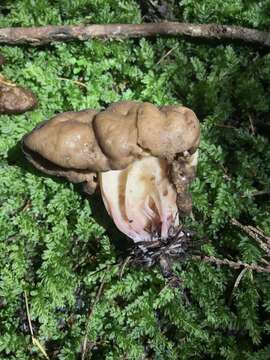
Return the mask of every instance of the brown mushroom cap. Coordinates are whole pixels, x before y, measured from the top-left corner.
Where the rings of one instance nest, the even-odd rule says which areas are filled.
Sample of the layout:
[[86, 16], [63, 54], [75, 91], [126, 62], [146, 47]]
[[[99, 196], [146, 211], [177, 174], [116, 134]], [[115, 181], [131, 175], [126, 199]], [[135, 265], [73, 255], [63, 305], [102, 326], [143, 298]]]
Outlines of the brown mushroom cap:
[[87, 110], [76, 112], [67, 112], [58, 115], [40, 125], [23, 138], [23, 150], [34, 165], [45, 172], [65, 177], [74, 182], [87, 181], [87, 177], [93, 178], [99, 172], [124, 169], [134, 161], [146, 156], [153, 156], [169, 160], [171, 162], [186, 151], [192, 154], [198, 146], [200, 135], [199, 122], [194, 112], [183, 106], [165, 106], [158, 108], [152, 104], [132, 101], [123, 101], [111, 105], [104, 111], [98, 113], [93, 110]]
[[92, 171], [97, 172], [111, 169], [105, 156], [101, 151], [92, 127], [92, 122], [96, 113], [93, 109], [76, 112], [66, 112], [56, 116], [39, 126], [24, 138], [24, 146], [32, 151], [37, 153], [44, 158], [57, 165], [64, 168], [83, 170], [89, 169]]
[[192, 110], [179, 106], [164, 106], [159, 109], [150, 103], [146, 103], [138, 109], [138, 144], [142, 147], [149, 150], [154, 157], [165, 158], [171, 160], [175, 158], [176, 154], [182, 153], [191, 149], [197, 146], [199, 139], [200, 132], [198, 119]]
[[140, 102], [133, 102], [123, 102], [112, 104], [108, 109], [97, 114], [93, 122], [96, 136], [99, 140], [99, 144], [102, 150], [109, 160], [111, 169], [124, 169], [136, 159], [142, 156], [144, 152], [142, 148], [138, 146], [137, 141], [138, 137], [137, 122], [137, 111], [140, 106]]
[[[20, 86], [18, 86], [11, 82], [7, 80], [4, 76], [0, 75], [0, 114], [18, 114], [23, 113], [36, 107], [37, 103], [37, 99], [33, 92]], [[0, 53], [0, 66], [6, 63], [6, 58]]]
[[90, 195], [94, 193], [96, 189], [97, 185], [97, 177], [96, 173], [89, 171], [78, 170], [66, 169], [57, 166], [43, 158], [36, 153], [30, 151], [23, 148], [25, 154], [27, 159], [39, 170], [46, 174], [61, 177], [65, 177], [69, 181], [73, 183], [84, 183], [84, 191]]
[[23, 87], [11, 85], [7, 82], [0, 82], [0, 113], [15, 114], [22, 113], [29, 110], [33, 108], [37, 105], [37, 100], [34, 94], [30, 90], [22, 88]]

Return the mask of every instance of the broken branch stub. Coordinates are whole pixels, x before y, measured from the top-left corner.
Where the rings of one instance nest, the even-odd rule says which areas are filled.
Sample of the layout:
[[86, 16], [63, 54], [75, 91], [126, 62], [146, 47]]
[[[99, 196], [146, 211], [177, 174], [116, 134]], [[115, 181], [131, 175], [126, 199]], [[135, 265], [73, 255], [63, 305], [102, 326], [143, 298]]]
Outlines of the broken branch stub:
[[135, 241], [150, 240], [153, 233], [158, 233], [163, 238], [168, 237], [170, 227], [177, 223], [177, 214], [186, 215], [191, 212], [191, 200], [188, 190], [188, 186], [195, 176], [195, 171], [197, 163], [197, 149], [199, 144], [200, 134], [199, 122], [193, 111], [185, 107], [173, 105], [158, 108], [152, 104], [133, 101], [113, 103], [104, 111], [85, 110], [77, 112], [68, 112], [60, 114], [48, 121], [43, 122], [23, 138], [23, 150], [29, 161], [40, 170], [47, 174], [66, 177], [70, 181], [76, 183], [84, 183], [84, 190], [91, 195], [99, 185], [104, 203], [107, 210], [120, 230]]

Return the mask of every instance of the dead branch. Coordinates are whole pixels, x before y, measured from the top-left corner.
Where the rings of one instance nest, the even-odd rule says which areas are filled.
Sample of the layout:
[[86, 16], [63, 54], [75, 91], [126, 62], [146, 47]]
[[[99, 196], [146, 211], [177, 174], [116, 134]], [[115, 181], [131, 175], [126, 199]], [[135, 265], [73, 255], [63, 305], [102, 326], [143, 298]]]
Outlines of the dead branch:
[[239, 227], [239, 228], [257, 242], [258, 244], [268, 257], [270, 257], [270, 237], [266, 235], [259, 229], [250, 225], [244, 225], [242, 224], [237, 220], [233, 218], [231, 221], [232, 225]]
[[235, 26], [231, 26], [214, 24], [196, 24], [172, 22], [162, 22], [158, 23], [130, 24], [81, 25], [52, 25], [37, 27], [24, 27], [4, 28], [0, 29], [0, 44], [17, 45], [26, 44], [35, 46], [42, 45], [54, 42], [65, 42], [75, 40], [85, 41], [95, 38], [128, 38], [147, 37], [161, 35], [183, 36], [190, 38], [212, 40], [225, 40], [243, 42], [247, 44], [265, 47], [270, 47], [270, 33], [253, 29]]
[[206, 262], [215, 264], [219, 266], [224, 265], [226, 265], [234, 269], [239, 269], [244, 268], [252, 270], [259, 272], [263, 272], [270, 273], [270, 267], [263, 267], [253, 263], [254, 264], [249, 264], [239, 261], [235, 262], [228, 259], [220, 259], [213, 256], [193, 256], [192, 259]]

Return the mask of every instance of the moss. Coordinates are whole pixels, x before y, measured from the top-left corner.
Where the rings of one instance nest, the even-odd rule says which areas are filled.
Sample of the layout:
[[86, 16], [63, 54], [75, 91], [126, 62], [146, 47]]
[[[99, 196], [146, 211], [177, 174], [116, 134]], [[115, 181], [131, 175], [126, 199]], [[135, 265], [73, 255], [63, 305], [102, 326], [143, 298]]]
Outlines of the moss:
[[[93, 345], [92, 359], [143, 359], [147, 356], [157, 359], [266, 359], [270, 357], [269, 339], [270, 293], [269, 278], [264, 274], [247, 272], [229, 300], [238, 272], [227, 268], [217, 268], [208, 264], [191, 261], [176, 266], [176, 271], [182, 278], [189, 293], [191, 303], [184, 306], [180, 291], [168, 288], [158, 270], [144, 271], [127, 267], [121, 280], [118, 275], [119, 248], [126, 241], [114, 229], [97, 197], [85, 198], [79, 188], [59, 179], [46, 177], [32, 168], [23, 158], [19, 143], [21, 137], [39, 122], [61, 111], [100, 108], [120, 99], [150, 101], [159, 105], [180, 103], [194, 109], [202, 123], [202, 138], [198, 176], [191, 188], [194, 205], [194, 220], [187, 224], [197, 232], [197, 239], [208, 238], [205, 252], [249, 262], [260, 260], [261, 253], [252, 240], [230, 225], [230, 218], [235, 217], [248, 224], [255, 225], [270, 234], [270, 201], [267, 195], [253, 196], [254, 191], [269, 190], [270, 163], [268, 118], [269, 114], [270, 56], [260, 50], [238, 45], [195, 43], [175, 38], [159, 38], [150, 40], [92, 41], [81, 43], [57, 44], [39, 48], [2, 46], [1, 51], [8, 60], [2, 74], [12, 81], [31, 89], [38, 95], [39, 107], [34, 111], [18, 116], [1, 116], [0, 127], [0, 179], [0, 266], [1, 270], [0, 287], [0, 347], [1, 359], [43, 359], [42, 353], [32, 343], [28, 326], [23, 291], [27, 291], [35, 337], [42, 343], [51, 359], [76, 359], [86, 332], [87, 317], [104, 274], [104, 289], [92, 315], [87, 334]], [[36, 25], [70, 23], [139, 22], [141, 18], [139, 5], [134, 1], [99, 0], [53, 1], [1, 1], [0, 10], [5, 15], [0, 18], [0, 26]], [[267, 15], [268, 1], [204, 1], [186, 0], [174, 5], [175, 16], [181, 21], [229, 23], [267, 29], [270, 20]], [[83, 82], [87, 88], [79, 86], [75, 81]], [[250, 126], [252, 120], [255, 127], [254, 135]]]

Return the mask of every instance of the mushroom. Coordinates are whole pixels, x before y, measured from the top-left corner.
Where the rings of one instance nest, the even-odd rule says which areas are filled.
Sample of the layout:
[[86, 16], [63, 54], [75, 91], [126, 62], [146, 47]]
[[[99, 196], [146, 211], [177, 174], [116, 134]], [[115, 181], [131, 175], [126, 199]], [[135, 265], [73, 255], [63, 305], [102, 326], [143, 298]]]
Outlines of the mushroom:
[[8, 81], [0, 75], [0, 114], [20, 114], [32, 109], [37, 105], [37, 101], [35, 96], [31, 91], [20, 86], [18, 86]]
[[28, 160], [40, 170], [50, 175], [63, 176], [72, 182], [77, 183], [83, 182], [85, 191], [92, 194], [99, 185], [105, 207], [119, 229], [136, 243], [153, 241], [153, 234], [158, 234], [159, 239], [165, 239], [171, 237], [171, 229], [178, 224], [178, 213], [183, 216], [191, 213], [191, 200], [187, 187], [195, 176], [200, 136], [199, 122], [193, 111], [183, 106], [163, 106], [159, 108], [150, 103], [145, 103], [133, 101], [124, 101], [111, 104], [105, 111], [84, 110], [77, 112], [66, 112], [58, 115], [49, 120], [42, 123], [23, 138], [23, 150]]
[[[37, 100], [35, 96], [31, 90], [26, 89], [11, 82], [6, 79], [0, 73], [0, 114], [18, 114], [23, 113], [34, 108], [37, 104]], [[0, 54], [0, 66], [4, 65], [6, 61], [4, 56]]]

